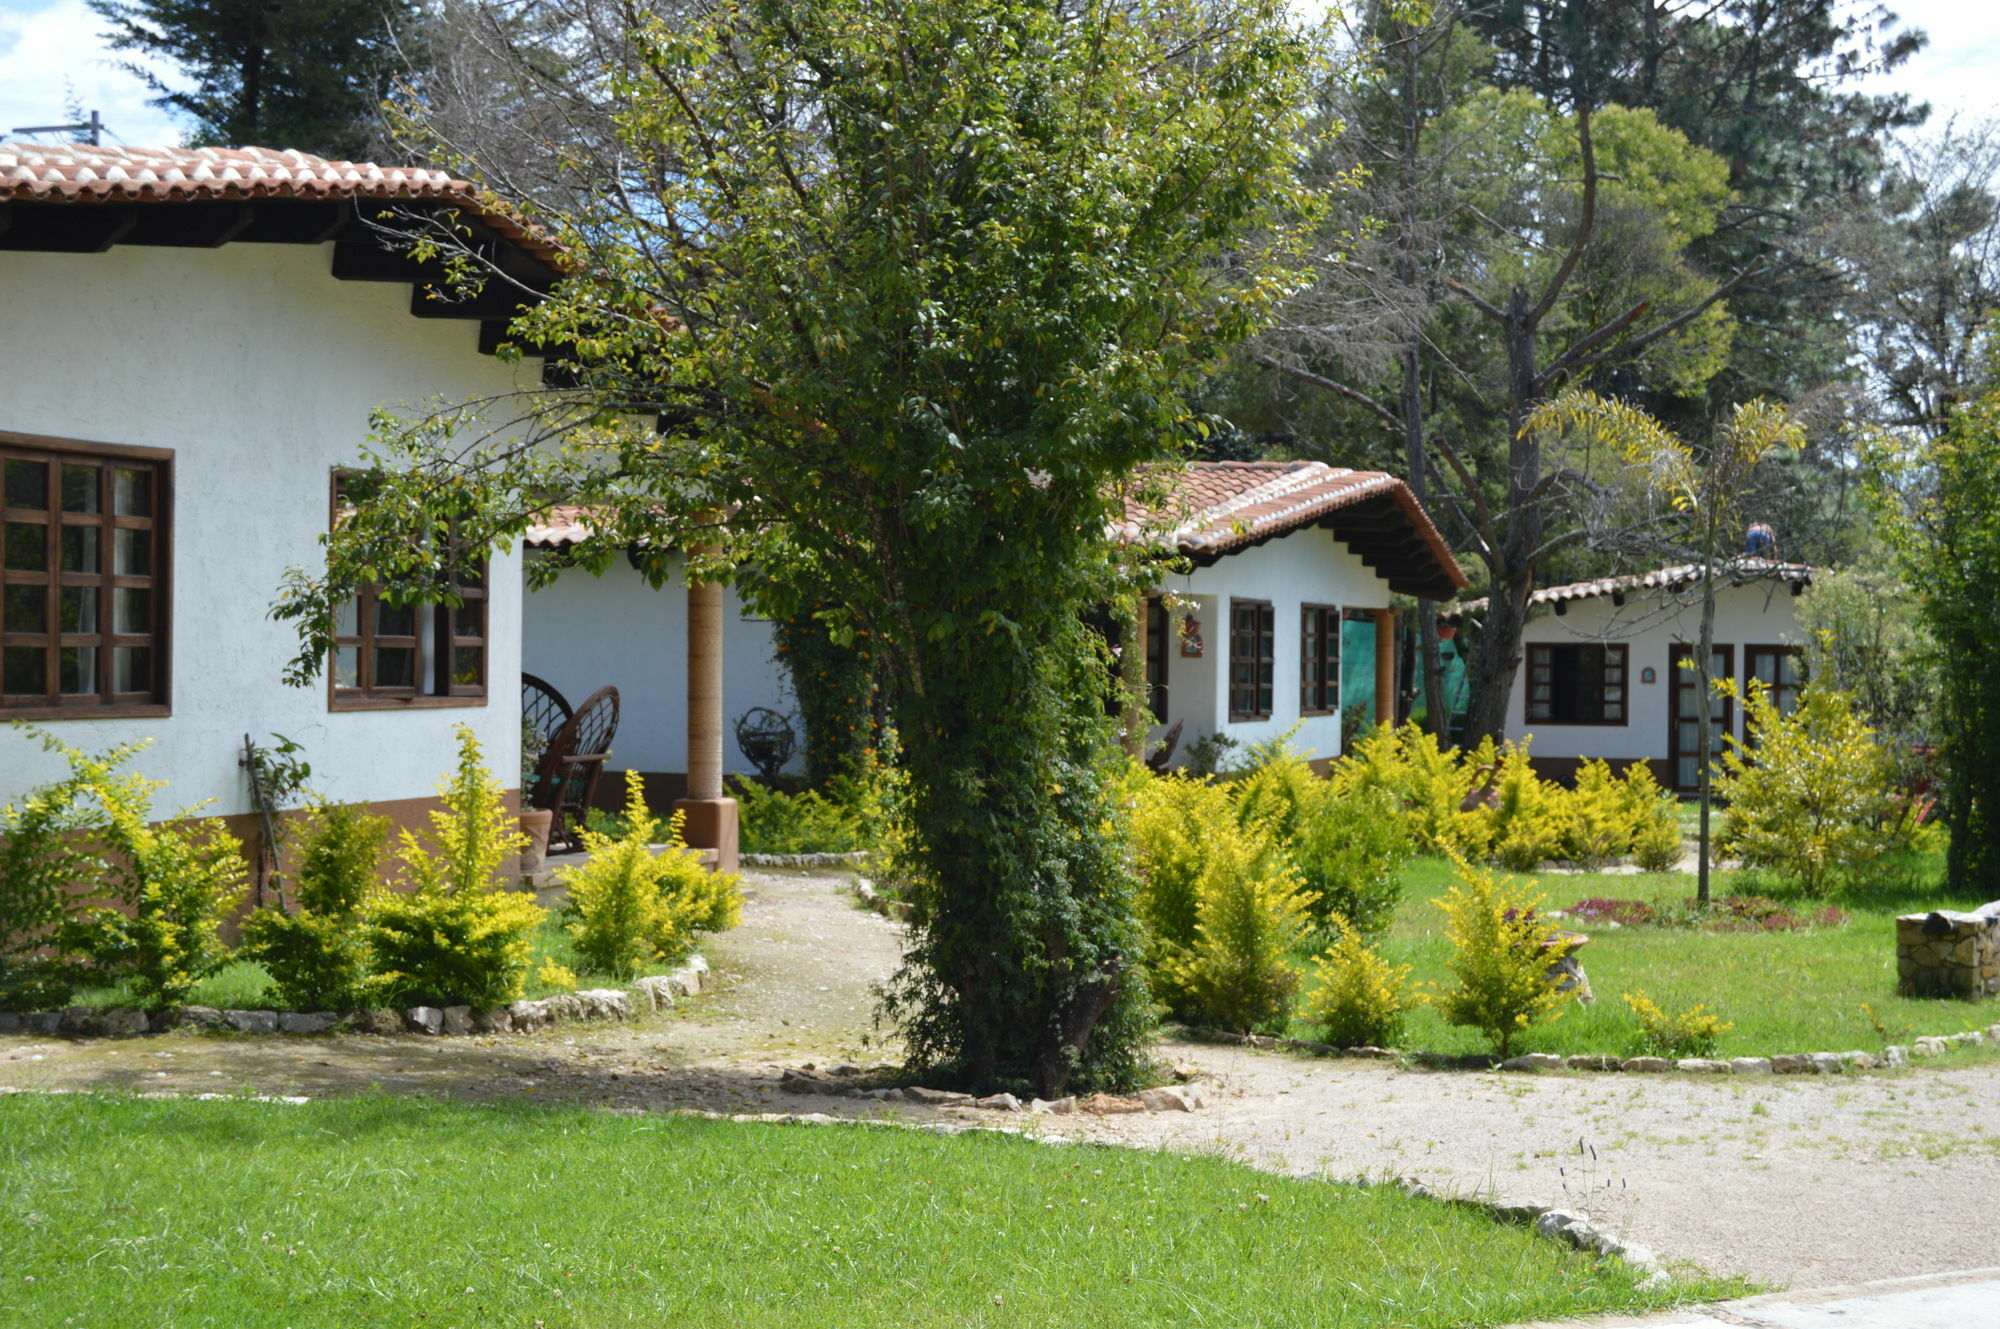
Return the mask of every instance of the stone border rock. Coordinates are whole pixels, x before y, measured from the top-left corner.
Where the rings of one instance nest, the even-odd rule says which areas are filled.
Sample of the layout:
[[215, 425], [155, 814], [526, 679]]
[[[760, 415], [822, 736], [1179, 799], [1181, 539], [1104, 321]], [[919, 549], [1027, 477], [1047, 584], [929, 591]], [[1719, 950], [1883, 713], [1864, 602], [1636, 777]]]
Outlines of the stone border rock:
[[1206, 1105], [1199, 1091], [1192, 1085], [1173, 1085], [1142, 1090], [1135, 1098], [1100, 1093], [1081, 1099], [1071, 1096], [1058, 1100], [1031, 1099], [1025, 1103], [1009, 1092], [980, 1097], [967, 1093], [916, 1086], [862, 1088], [855, 1080], [896, 1073], [895, 1066], [862, 1067], [845, 1063], [821, 1071], [810, 1063], [802, 1068], [784, 1068], [778, 1085], [782, 1092], [804, 1095], [818, 1095], [879, 1102], [907, 1102], [939, 1108], [957, 1107], [1009, 1112], [1060, 1115], [1076, 1113], [1107, 1115], [1154, 1111], [1194, 1112]]
[[821, 852], [786, 854], [739, 854], [739, 866], [771, 868], [825, 868], [857, 866], [865, 862], [868, 856], [867, 850], [847, 852]]
[[695, 996], [715, 985], [706, 958], [695, 954], [674, 972], [637, 979], [630, 990], [594, 989], [513, 1002], [500, 1008], [415, 1006], [401, 1011], [383, 1008], [344, 1013], [325, 1011], [222, 1010], [204, 1006], [188, 1006], [150, 1014], [134, 1008], [71, 1007], [61, 1011], [23, 1013], [0, 1010], [0, 1032], [85, 1037], [130, 1037], [188, 1027], [256, 1034], [314, 1034], [350, 1032], [388, 1036], [406, 1033], [439, 1036], [535, 1032], [561, 1023], [632, 1019], [635, 1014], [671, 1009], [678, 999]]
[[856, 876], [854, 885], [857, 898], [864, 907], [892, 921], [901, 922], [908, 921], [913, 911], [908, 902], [890, 898], [879, 891], [871, 879], [864, 876]]
[[1419, 1066], [1450, 1070], [1497, 1070], [1511, 1072], [1570, 1071], [1760, 1075], [1765, 1074], [1835, 1074], [1908, 1065], [1911, 1059], [1941, 1055], [1955, 1046], [2000, 1045], [2000, 1022], [1984, 1030], [1915, 1038], [1910, 1046], [1890, 1045], [1880, 1055], [1863, 1051], [1821, 1052], [1721, 1059], [1639, 1056], [1526, 1054], [1504, 1059], [1488, 1054], [1453, 1055], [1403, 1051], [1374, 1047], [1343, 1048], [1304, 1040], [1195, 1028], [1186, 1029], [1187, 1036], [1198, 1041], [1304, 1053], [1317, 1056], [1408, 1061]]

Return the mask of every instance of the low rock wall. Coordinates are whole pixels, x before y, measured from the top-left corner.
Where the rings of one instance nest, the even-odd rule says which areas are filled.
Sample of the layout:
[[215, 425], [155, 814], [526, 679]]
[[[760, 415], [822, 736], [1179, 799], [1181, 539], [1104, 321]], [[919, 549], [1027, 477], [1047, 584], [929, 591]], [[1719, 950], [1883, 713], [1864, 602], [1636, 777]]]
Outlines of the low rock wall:
[[390, 1035], [405, 1033], [438, 1036], [534, 1032], [562, 1023], [630, 1019], [636, 1014], [671, 1009], [679, 998], [697, 995], [714, 984], [707, 961], [697, 954], [671, 973], [638, 978], [630, 989], [597, 989], [566, 993], [489, 1008], [467, 1006], [384, 1008], [344, 1013], [321, 1011], [222, 1010], [203, 1006], [187, 1006], [151, 1013], [131, 1008], [72, 1007], [65, 1010], [27, 1013], [0, 1011], [0, 1032], [83, 1037], [128, 1037], [186, 1027], [256, 1034], [315, 1034], [339, 1032]]
[[1904, 915], [1897, 918], [1897, 962], [1900, 994], [1913, 996], [1978, 998], [2000, 994], [2000, 900], [1972, 912], [1946, 911]]

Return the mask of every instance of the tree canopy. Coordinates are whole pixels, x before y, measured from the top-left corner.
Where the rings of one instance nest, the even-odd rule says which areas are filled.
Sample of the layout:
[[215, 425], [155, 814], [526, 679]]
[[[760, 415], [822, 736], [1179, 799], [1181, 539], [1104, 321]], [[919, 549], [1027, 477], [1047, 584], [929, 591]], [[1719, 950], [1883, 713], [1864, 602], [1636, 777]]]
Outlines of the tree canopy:
[[482, 544], [506, 540], [549, 493], [597, 505], [597, 541], [580, 556], [600, 567], [633, 541], [712, 550], [695, 575], [754, 556], [765, 609], [783, 614], [810, 588], [841, 632], [868, 635], [891, 682], [924, 877], [906, 968], [892, 993], [916, 1065], [973, 1085], [1039, 1089], [1131, 1079], [1147, 1017], [1123, 854], [1095, 762], [1105, 742], [1105, 668], [1082, 610], [1116, 596], [1129, 575], [1106, 535], [1137, 472], [1182, 456], [1196, 431], [1187, 398], [1232, 343], [1256, 329], [1299, 279], [1292, 220], [1311, 204], [1294, 183], [1314, 48], [1273, 0], [1058, 7], [1006, 0], [704, 0], [672, 18], [640, 19], [605, 82], [619, 137], [584, 204], [539, 211], [585, 272], [516, 323], [521, 345], [571, 347], [578, 384], [539, 415], [548, 446], [466, 439], [449, 416], [389, 439], [374, 494], [332, 538], [326, 573], [299, 573], [278, 612], [302, 625], [301, 676], [317, 668], [332, 607], [367, 578], [422, 586], [436, 571], [411, 531]]

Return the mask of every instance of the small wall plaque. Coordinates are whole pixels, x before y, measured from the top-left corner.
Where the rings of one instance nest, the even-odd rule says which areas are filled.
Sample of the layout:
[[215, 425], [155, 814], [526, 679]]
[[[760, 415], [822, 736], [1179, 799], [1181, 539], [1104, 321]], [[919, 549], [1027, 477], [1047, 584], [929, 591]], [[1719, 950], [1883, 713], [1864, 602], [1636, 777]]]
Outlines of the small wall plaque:
[[1655, 683], [1657, 678], [1656, 671], [1652, 666], [1642, 668], [1640, 675], [1640, 681], [1644, 684], [1650, 685]]

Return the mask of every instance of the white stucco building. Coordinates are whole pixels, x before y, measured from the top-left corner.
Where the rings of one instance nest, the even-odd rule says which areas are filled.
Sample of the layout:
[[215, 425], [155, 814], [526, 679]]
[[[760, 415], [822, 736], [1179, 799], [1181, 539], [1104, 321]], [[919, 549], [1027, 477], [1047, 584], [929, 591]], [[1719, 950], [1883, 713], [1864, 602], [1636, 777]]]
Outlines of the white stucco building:
[[[1400, 479], [1312, 462], [1197, 463], [1180, 475], [1171, 512], [1132, 511], [1117, 535], [1129, 543], [1153, 545], [1190, 565], [1168, 576], [1148, 603], [1145, 649], [1158, 741], [1179, 724], [1174, 764], [1184, 763], [1189, 743], [1218, 731], [1246, 745], [1301, 726], [1295, 742], [1323, 764], [1340, 753], [1341, 675], [1360, 667], [1373, 685], [1367, 695], [1393, 707], [1396, 690], [1390, 653], [1343, 661], [1342, 626], [1358, 618], [1374, 626], [1374, 639], [1394, 641], [1392, 592], [1448, 599], [1465, 581], [1428, 518]], [[621, 720], [610, 768], [643, 772], [651, 800], [662, 805], [687, 787], [687, 594], [678, 574], [656, 591], [629, 565], [617, 562], [599, 578], [582, 569], [562, 572], [550, 588], [527, 593], [523, 667], [574, 700], [608, 683], [620, 690]], [[772, 626], [749, 611], [732, 587], [723, 591], [722, 700], [724, 765], [732, 774], [752, 771], [729, 729], [751, 707], [794, 710], [788, 674], [778, 660]], [[589, 534], [586, 514], [567, 509], [527, 532], [528, 557], [554, 557]], [[623, 786], [613, 778], [600, 783], [599, 801]]]
[[[25, 719], [87, 750], [150, 739], [134, 769], [169, 783], [156, 804], [162, 811], [211, 800], [209, 812], [238, 819], [251, 809], [240, 758], [245, 735], [262, 744], [281, 733], [303, 744], [313, 787], [330, 798], [371, 803], [406, 824], [418, 821], [454, 760], [453, 726], [470, 724], [504, 784], [519, 783], [519, 555], [494, 554], [463, 608], [394, 609], [365, 598], [342, 618], [337, 659], [316, 687], [287, 687], [280, 672], [299, 647], [293, 627], [267, 615], [286, 568], [316, 566], [332, 514], [336, 470], [359, 461], [377, 407], [488, 399], [539, 382], [539, 360], [508, 364], [488, 353], [517, 291], [455, 305], [430, 296], [422, 269], [383, 246], [371, 225], [390, 204], [406, 216], [447, 208], [525, 282], [553, 281], [553, 251], [479, 205], [445, 174], [333, 163], [295, 153], [0, 145], [0, 356], [9, 386], [0, 407], [0, 720]], [[0, 725], [0, 800], [14, 799], [63, 768], [29, 733]]]
[[[1372, 720], [1394, 723], [1396, 694], [1393, 593], [1448, 600], [1466, 580], [1415, 495], [1395, 476], [1298, 461], [1196, 463], [1177, 479], [1177, 502], [1163, 514], [1133, 510], [1123, 539], [1165, 545], [1192, 566], [1166, 575], [1148, 611], [1146, 647], [1157, 739], [1181, 726], [1174, 765], [1184, 764], [1188, 744], [1219, 733], [1247, 746], [1299, 726], [1293, 743], [1322, 764], [1340, 755], [1343, 677], [1368, 676]], [[1365, 663], [1342, 658], [1343, 624], [1358, 619], [1373, 624], [1373, 648]]]
[[[1647, 760], [1664, 786], [1686, 792], [1697, 785], [1698, 676], [1679, 662], [1692, 657], [1701, 619], [1700, 569], [1693, 564], [1534, 591], [1524, 639], [1524, 657], [1511, 695], [1505, 729], [1508, 739], [1532, 738], [1532, 762], [1546, 776], [1568, 780], [1583, 759], [1604, 758], [1616, 767]], [[1724, 566], [1717, 585], [1713, 673], [1745, 684], [1755, 678], [1771, 686], [1782, 709], [1790, 709], [1802, 681], [1798, 656], [1802, 638], [1796, 616], [1796, 598], [1811, 588], [1810, 567], [1741, 557]], [[1724, 733], [1744, 735], [1741, 708], [1724, 699], [1712, 699], [1718, 754]], [[1486, 603], [1474, 600], [1459, 612], [1478, 619]]]

